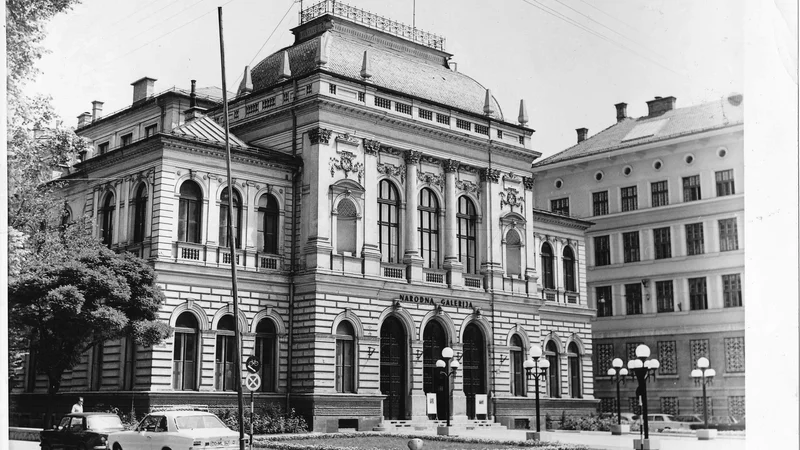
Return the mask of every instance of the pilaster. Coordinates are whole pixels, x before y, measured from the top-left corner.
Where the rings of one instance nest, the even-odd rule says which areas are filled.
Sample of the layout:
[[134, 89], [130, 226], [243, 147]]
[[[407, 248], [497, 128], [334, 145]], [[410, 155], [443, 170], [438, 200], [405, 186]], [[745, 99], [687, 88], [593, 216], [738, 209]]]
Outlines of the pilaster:
[[405, 250], [403, 261], [407, 266], [407, 279], [411, 282], [415, 281], [420, 282], [423, 278], [423, 260], [419, 254], [418, 237], [417, 229], [418, 216], [417, 211], [418, 207], [417, 182], [421, 153], [417, 151], [408, 151], [404, 154], [406, 165], [406, 191], [405, 242]]
[[444, 162], [445, 180], [445, 248], [443, 269], [447, 270], [447, 279], [448, 283], [451, 287], [458, 286], [463, 286], [463, 265], [459, 260], [457, 241], [457, 220], [458, 202], [456, 198], [456, 178], [459, 162], [454, 160], [448, 160]]
[[485, 250], [486, 259], [481, 263], [481, 271], [487, 278], [487, 289], [502, 289], [503, 268], [502, 263], [502, 236], [500, 230], [500, 202], [495, 200], [499, 193], [499, 170], [490, 168], [480, 169], [481, 193], [481, 208], [485, 215], [485, 219], [481, 226], [481, 242], [486, 243]]
[[331, 179], [327, 170], [323, 170], [323, 160], [329, 151], [328, 147], [331, 135], [331, 130], [320, 128], [314, 128], [308, 131], [309, 147], [305, 152], [307, 156], [304, 171], [304, 184], [310, 186], [304, 201], [308, 208], [302, 208], [304, 215], [304, 223], [307, 239], [303, 248], [307, 270], [330, 268], [330, 256], [333, 249], [330, 237], [330, 213], [326, 196]]
[[364, 275], [380, 276], [380, 268], [381, 252], [379, 246], [379, 228], [377, 219], [379, 215], [378, 208], [378, 174], [377, 170], [378, 162], [378, 153], [381, 143], [375, 140], [364, 139], [363, 144], [365, 165], [364, 170], [365, 181], [364, 206], [365, 212], [364, 217], [371, 218], [365, 221], [364, 228], [364, 244], [362, 249], [361, 256], [364, 260]]

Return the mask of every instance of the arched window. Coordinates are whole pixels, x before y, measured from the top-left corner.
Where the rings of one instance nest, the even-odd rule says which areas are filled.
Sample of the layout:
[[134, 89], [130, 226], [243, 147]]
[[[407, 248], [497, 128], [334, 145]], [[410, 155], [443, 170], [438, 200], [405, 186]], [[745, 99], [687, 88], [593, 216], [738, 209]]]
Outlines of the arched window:
[[115, 199], [114, 194], [110, 193], [106, 195], [106, 196], [99, 212], [100, 214], [100, 220], [102, 243], [107, 246], [111, 246], [113, 239], [113, 232], [115, 209]]
[[336, 379], [336, 391], [342, 393], [355, 393], [355, 334], [352, 325], [346, 321], [341, 321], [337, 327], [335, 339], [336, 339], [336, 371], [335, 375]]
[[470, 419], [476, 419], [476, 395], [488, 393], [487, 385], [486, 362], [487, 348], [485, 336], [480, 327], [475, 323], [470, 323], [464, 328], [462, 360], [463, 391], [467, 399], [467, 417]]
[[511, 338], [510, 356], [511, 378], [511, 393], [515, 396], [525, 396], [525, 380], [524, 361], [525, 359], [523, 342], [518, 334], [514, 334]]
[[186, 181], [181, 185], [180, 192], [178, 226], [178, 240], [191, 243], [201, 243], [202, 194], [200, 187], [194, 181]]
[[222, 317], [219, 321], [217, 327], [215, 370], [215, 386], [218, 391], [231, 391], [236, 389], [234, 368], [235, 348], [235, 337], [234, 333], [235, 329], [234, 317], [229, 314]]
[[569, 247], [565, 247], [563, 253], [563, 261], [564, 283], [565, 290], [569, 292], [576, 292], [575, 261], [574, 251]]
[[569, 344], [567, 351], [569, 378], [569, 390], [571, 398], [582, 398], [581, 381], [581, 371], [580, 354], [577, 343], [573, 342]]
[[420, 255], [423, 259], [423, 267], [430, 268], [439, 268], [439, 207], [437, 198], [430, 189], [425, 188], [420, 191], [418, 211], [419, 215], [418, 229], [419, 235], [419, 249]]
[[473, 274], [477, 273], [476, 254], [476, 210], [472, 201], [467, 196], [460, 196], [458, 204], [457, 218], [458, 224], [457, 235], [459, 256], [459, 260], [463, 265], [463, 272]]
[[265, 194], [260, 197], [258, 205], [258, 249], [266, 253], [278, 254], [278, 236], [279, 212], [278, 203], [273, 195]]
[[276, 358], [277, 350], [276, 346], [277, 340], [275, 326], [272, 320], [268, 319], [262, 319], [258, 324], [256, 330], [255, 353], [261, 363], [261, 367], [260, 371], [262, 380], [261, 391], [266, 392], [275, 392], [276, 383], [275, 382], [275, 374], [277, 362]]
[[337, 206], [337, 238], [336, 245], [338, 253], [348, 252], [352, 255], [356, 255], [357, 239], [357, 210], [355, 204], [349, 199], [342, 199]]
[[147, 186], [142, 182], [135, 193], [134, 204], [133, 243], [139, 243], [143, 241], [145, 236], [146, 228], [148, 193]]
[[551, 339], [546, 346], [545, 351], [545, 355], [550, 365], [548, 371], [547, 377], [548, 389], [548, 395], [552, 398], [561, 398], [561, 388], [560, 373], [558, 348], [555, 343]]
[[553, 261], [554, 254], [552, 248], [549, 243], [543, 243], [541, 250], [543, 288], [555, 289], [555, 285]]
[[175, 326], [175, 336], [173, 362], [173, 388], [176, 390], [197, 390], [197, 377], [198, 369], [197, 365], [198, 353], [198, 338], [199, 336], [197, 319], [193, 313], [186, 311], [181, 314], [177, 319]]
[[505, 241], [506, 241], [506, 271], [509, 276], [521, 276], [521, 240], [517, 230], [512, 229], [508, 231]]
[[[219, 242], [221, 247], [230, 247], [230, 242], [228, 239], [228, 208], [230, 204], [229, 199], [229, 189], [225, 188], [221, 194], [220, 203], [219, 236]], [[242, 205], [241, 198], [238, 192], [234, 189], [233, 194], [233, 209], [232, 214], [233, 220], [231, 233], [235, 238], [235, 248], [241, 248], [241, 240], [242, 232], [241, 228], [242, 218]]]
[[379, 243], [381, 254], [381, 262], [396, 263], [400, 261], [399, 248], [399, 197], [395, 187], [389, 180], [381, 180], [379, 184]]

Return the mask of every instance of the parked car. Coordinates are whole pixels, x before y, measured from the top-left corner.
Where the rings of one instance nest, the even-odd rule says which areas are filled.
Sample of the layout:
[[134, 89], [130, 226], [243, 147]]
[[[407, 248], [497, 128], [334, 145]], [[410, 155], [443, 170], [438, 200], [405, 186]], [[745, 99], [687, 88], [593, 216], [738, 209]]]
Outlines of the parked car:
[[630, 424], [635, 423], [641, 420], [641, 416], [631, 413], [621, 413], [620, 415], [621, 423], [624, 424]]
[[214, 414], [203, 411], [179, 410], [152, 412], [144, 417], [134, 430], [115, 433], [108, 436], [109, 448], [113, 450], [147, 450], [168, 448], [174, 450], [188, 450], [192, 448], [212, 448], [216, 450], [228, 449], [235, 450], [239, 449], [238, 438], [238, 433], [230, 429]]
[[677, 415], [673, 418], [682, 425], [679, 426], [682, 428], [692, 429], [692, 425], [704, 424], [704, 420], [702, 415], [694, 414], [688, 415]]
[[650, 430], [654, 430], [661, 431], [665, 429], [676, 429], [681, 428], [681, 423], [675, 420], [674, 416], [667, 414], [648, 414], [647, 418]]
[[[710, 416], [708, 426], [709, 429], [715, 429], [723, 431], [726, 430], [745, 430], [745, 424], [743, 420], [741, 422], [732, 416]], [[696, 425], [692, 425], [691, 429], [704, 429], [704, 422]]]
[[42, 450], [61, 449], [68, 450], [72, 449], [79, 450], [107, 450], [108, 435], [125, 429], [120, 419], [116, 414], [86, 412], [88, 413], [71, 413], [64, 416], [56, 427], [49, 430], [43, 430], [40, 434], [40, 446]]

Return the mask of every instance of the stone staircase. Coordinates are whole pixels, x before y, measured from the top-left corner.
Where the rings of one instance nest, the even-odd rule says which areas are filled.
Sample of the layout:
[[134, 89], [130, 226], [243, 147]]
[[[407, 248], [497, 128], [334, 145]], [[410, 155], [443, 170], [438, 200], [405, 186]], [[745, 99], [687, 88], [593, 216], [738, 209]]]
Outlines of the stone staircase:
[[[436, 431], [438, 427], [442, 427], [446, 426], [446, 420], [440, 420], [413, 421], [409, 420], [384, 420], [380, 426], [373, 428], [374, 431], [401, 432], [428, 431]], [[484, 429], [489, 429], [497, 431], [505, 431], [507, 427], [498, 423], [488, 420], [466, 420], [451, 421], [451, 428], [467, 430]]]

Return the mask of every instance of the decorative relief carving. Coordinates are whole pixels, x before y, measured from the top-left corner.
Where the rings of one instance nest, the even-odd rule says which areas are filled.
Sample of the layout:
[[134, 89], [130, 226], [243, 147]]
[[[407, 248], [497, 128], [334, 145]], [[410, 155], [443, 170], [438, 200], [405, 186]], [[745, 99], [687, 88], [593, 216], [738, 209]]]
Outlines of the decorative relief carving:
[[380, 150], [381, 146], [380, 142], [376, 140], [367, 139], [363, 139], [363, 145], [365, 154], [370, 155], [377, 155], [378, 151]]
[[418, 164], [422, 155], [420, 151], [418, 151], [409, 150], [404, 153], [404, 158], [406, 163], [409, 164]]
[[358, 146], [358, 139], [349, 135], [349, 133], [345, 133], [345, 134], [338, 135], [335, 139], [336, 143], [341, 143], [353, 146]]
[[402, 150], [401, 150], [388, 146], [381, 145], [380, 148], [380, 152], [395, 156], [404, 156], [406, 152]]
[[440, 189], [444, 189], [444, 178], [440, 175], [435, 174], [428, 172], [418, 172], [417, 176], [419, 181], [431, 185], [436, 185], [440, 187]]
[[460, 164], [458, 168], [459, 171], [464, 172], [475, 174], [479, 173], [479, 169], [476, 167], [464, 164]]
[[364, 164], [357, 162], [353, 162], [356, 156], [354, 153], [346, 151], [339, 151], [340, 158], [330, 158], [330, 166], [331, 176], [334, 177], [336, 169], [343, 171], [345, 178], [349, 178], [351, 172], [357, 175], [360, 184], [362, 181], [364, 170]]
[[513, 172], [509, 172], [508, 174], [503, 176], [503, 180], [506, 181], [511, 181], [518, 182], [522, 179], [517, 175]]
[[459, 162], [454, 160], [446, 160], [443, 165], [444, 171], [447, 173], [457, 172], [459, 166]]
[[512, 211], [514, 207], [522, 207], [524, 200], [518, 196], [519, 192], [517, 189], [511, 187], [507, 187], [504, 192], [500, 192], [499, 194], [501, 198], [501, 207], [506, 206], [506, 205], [510, 206]]
[[479, 188], [477, 184], [467, 180], [456, 180], [455, 184], [456, 188], [466, 193], [470, 193], [475, 194], [480, 198], [480, 192]]
[[420, 157], [421, 161], [435, 165], [441, 165], [443, 161], [439, 159], [431, 156], [424, 155]]
[[531, 190], [535, 189], [534, 188], [535, 177], [522, 177], [524, 186], [525, 186], [525, 189]]
[[378, 173], [385, 175], [394, 177], [399, 179], [403, 184], [405, 181], [405, 177], [406, 171], [405, 167], [396, 166], [391, 164], [385, 163], [379, 163], [377, 166]]
[[319, 128], [313, 128], [308, 131], [309, 140], [312, 145], [321, 144], [328, 145], [331, 133], [331, 130], [326, 129], [317, 127]]
[[484, 168], [479, 171], [481, 181], [488, 181], [494, 183], [498, 183], [500, 171], [496, 169]]

